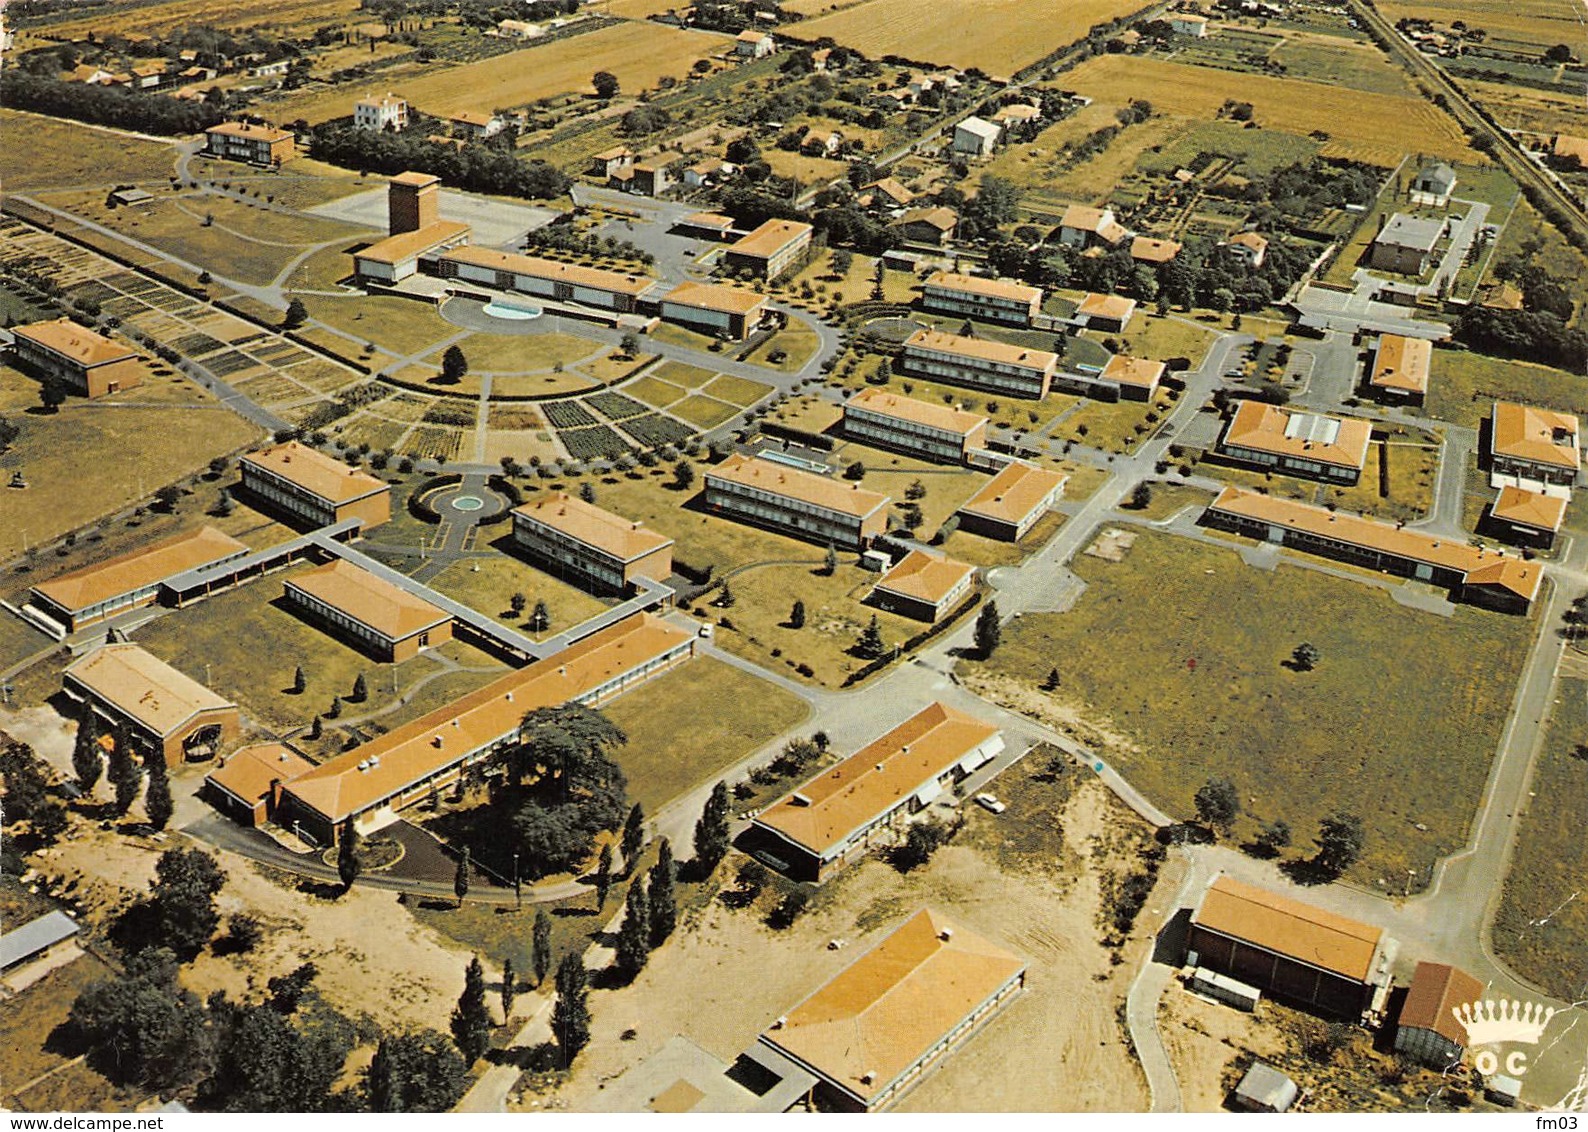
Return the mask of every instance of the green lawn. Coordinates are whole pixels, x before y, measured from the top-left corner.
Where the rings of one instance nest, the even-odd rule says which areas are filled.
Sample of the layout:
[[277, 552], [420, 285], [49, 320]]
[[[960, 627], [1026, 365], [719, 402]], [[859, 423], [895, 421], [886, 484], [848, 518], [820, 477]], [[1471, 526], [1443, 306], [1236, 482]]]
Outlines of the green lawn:
[[540, 570], [528, 563], [505, 554], [463, 559], [448, 566], [430, 583], [436, 590], [489, 616], [527, 632], [529, 628], [512, 616], [510, 603], [513, 593], [523, 593], [527, 600], [526, 615], [533, 610], [537, 601], [546, 601], [551, 624], [545, 634], [529, 634], [535, 637], [559, 633], [607, 608], [607, 604], [583, 590]]
[[371, 342], [388, 353], [399, 357], [422, 353], [438, 343], [461, 333], [459, 328], [443, 320], [430, 304], [389, 296], [330, 297], [307, 294], [301, 297], [311, 316], [364, 342]]
[[[754, 364], [766, 366], [785, 373], [796, 373], [809, 362], [821, 345], [816, 331], [803, 320], [793, 319], [787, 327], [775, 334], [759, 347], [747, 360]], [[787, 356], [780, 362], [774, 363], [769, 360], [769, 355], [781, 349]]]
[[559, 364], [566, 367], [604, 353], [608, 347], [601, 343], [567, 334], [555, 333], [527, 335], [504, 335], [476, 333], [458, 344], [473, 372], [510, 373], [542, 372], [551, 370]]
[[[0, 509], [0, 559], [9, 558], [31, 545], [50, 540], [134, 501], [150, 498], [155, 490], [204, 466], [213, 457], [238, 450], [261, 436], [256, 428], [208, 399], [206, 408], [111, 407], [73, 397], [54, 415], [7, 410], [6, 419], [22, 431], [0, 458], [0, 476], [8, 481], [13, 470], [21, 470], [30, 485], [24, 490], [6, 489]], [[0, 403], [36, 405], [38, 382], [0, 365]], [[83, 491], [85, 469], [93, 470], [93, 491]], [[206, 507], [215, 501], [213, 492], [202, 497]]]
[[739, 414], [741, 408], [702, 395], [694, 394], [668, 407], [669, 413], [703, 430], [715, 428]]
[[1584, 836], [1582, 817], [1588, 810], [1588, 756], [1583, 745], [1588, 742], [1588, 680], [1580, 676], [1562, 677], [1531, 787], [1533, 797], [1523, 819], [1492, 933], [1496, 952], [1526, 978], [1567, 1000], [1580, 996], [1588, 977], [1588, 902], [1583, 899], [1584, 878], [1588, 876], [1588, 840]]
[[686, 388], [693, 389], [703, 386], [715, 376], [713, 371], [679, 362], [668, 360], [649, 372], [648, 376]]
[[1132, 355], [1161, 361], [1176, 357], [1187, 357], [1194, 367], [1198, 366], [1217, 336], [1214, 330], [1187, 320], [1189, 316], [1174, 314], [1161, 317], [1154, 313], [1139, 310], [1122, 338], [1123, 351]]
[[629, 735], [617, 758], [628, 778], [630, 795], [651, 815], [672, 799], [713, 778], [802, 721], [809, 710], [803, 699], [717, 659], [700, 657], [629, 692], [602, 709], [605, 715]]
[[624, 386], [623, 393], [655, 407], [664, 408], [682, 399], [685, 391], [682, 387], [647, 375]]
[[[971, 666], [966, 681], [1003, 699], [1049, 711], [1057, 722], [1080, 721], [1079, 731], [1154, 801], [1176, 817], [1193, 814], [1192, 794], [1212, 775], [1230, 775], [1251, 810], [1236, 826], [1237, 841], [1252, 836], [1257, 820], [1285, 819], [1296, 833], [1297, 853], [1307, 851], [1319, 818], [1338, 807], [1356, 810], [1368, 825], [1367, 853], [1350, 875], [1368, 885], [1383, 877], [1399, 887], [1414, 867], [1425, 884], [1431, 864], [1463, 845], [1530, 640], [1534, 622], [1462, 607], [1450, 619], [1406, 609], [1381, 590], [1285, 564], [1272, 573], [1247, 567], [1233, 551], [1143, 531], [1119, 564], [1080, 554], [1072, 567], [1089, 585], [1071, 613], [1027, 615], [1006, 627], [1003, 645], [990, 663]], [[1317, 669], [1302, 675], [1281, 665], [1303, 640], [1322, 652]], [[1052, 667], [1058, 667], [1062, 685], [1050, 698], [1036, 689]]]
[[774, 387], [762, 383], [729, 375], [720, 375], [705, 386], [702, 392], [713, 397], [747, 407], [771, 392]]
[[14, 148], [8, 146], [9, 161], [3, 163], [3, 175], [10, 192], [38, 191], [52, 187], [100, 183], [108, 188], [112, 183], [162, 181], [171, 174], [177, 154], [174, 144], [134, 139], [118, 131], [102, 130], [59, 119], [7, 110], [0, 113], [0, 131], [14, 141]]
[[1158, 149], [1145, 152], [1137, 161], [1137, 169], [1153, 174], [1167, 175], [1194, 162], [1200, 153], [1208, 153], [1237, 160], [1236, 171], [1242, 175], [1266, 176], [1282, 167], [1305, 161], [1316, 154], [1320, 144], [1312, 139], [1271, 129], [1247, 130], [1242, 123], [1228, 121], [1203, 121], [1195, 124], [1184, 134]]
[[1490, 415], [1494, 399], [1508, 399], [1588, 416], [1588, 377], [1532, 363], [1491, 357], [1462, 350], [1436, 349], [1433, 354], [1427, 406], [1429, 415], [1474, 429]]
[[[291, 611], [281, 598], [283, 582], [310, 567], [299, 565], [160, 618], [137, 631], [134, 641], [179, 669], [238, 703], [253, 720], [280, 731], [308, 724], [315, 713], [327, 711], [333, 696], [349, 697], [357, 675], [364, 674], [370, 698], [361, 704], [345, 704], [344, 717], [361, 716], [388, 706], [419, 679], [439, 669], [425, 653], [396, 665], [384, 664]], [[455, 643], [445, 647], [471, 665], [491, 665], [489, 656]], [[308, 689], [300, 696], [290, 692], [295, 666], [304, 669]], [[491, 673], [478, 673], [471, 681], [476, 687], [490, 678]], [[393, 668], [398, 695], [393, 695]]]

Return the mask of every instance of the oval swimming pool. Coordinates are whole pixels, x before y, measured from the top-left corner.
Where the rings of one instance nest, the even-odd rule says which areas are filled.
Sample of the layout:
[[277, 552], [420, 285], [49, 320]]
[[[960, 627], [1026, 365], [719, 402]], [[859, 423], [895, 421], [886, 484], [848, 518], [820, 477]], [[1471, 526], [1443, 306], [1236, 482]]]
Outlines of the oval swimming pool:
[[497, 299], [487, 303], [482, 309], [485, 314], [499, 319], [515, 321], [526, 321], [541, 317], [545, 311], [537, 306], [522, 306]]

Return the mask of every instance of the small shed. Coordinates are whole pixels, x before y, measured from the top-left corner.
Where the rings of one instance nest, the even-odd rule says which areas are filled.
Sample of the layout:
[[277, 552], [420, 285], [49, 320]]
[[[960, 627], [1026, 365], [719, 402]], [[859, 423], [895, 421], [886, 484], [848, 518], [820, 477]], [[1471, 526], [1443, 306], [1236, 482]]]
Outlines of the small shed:
[[1489, 1100], [1498, 1105], [1506, 1107], [1514, 1107], [1519, 1101], [1522, 1084], [1518, 1078], [1502, 1074], [1495, 1074], [1485, 1079], [1485, 1094]]
[[1298, 1086], [1284, 1073], [1263, 1062], [1255, 1062], [1243, 1077], [1236, 1089], [1235, 1098], [1236, 1104], [1243, 1110], [1254, 1112], [1280, 1113], [1288, 1111], [1294, 1104], [1299, 1094]]

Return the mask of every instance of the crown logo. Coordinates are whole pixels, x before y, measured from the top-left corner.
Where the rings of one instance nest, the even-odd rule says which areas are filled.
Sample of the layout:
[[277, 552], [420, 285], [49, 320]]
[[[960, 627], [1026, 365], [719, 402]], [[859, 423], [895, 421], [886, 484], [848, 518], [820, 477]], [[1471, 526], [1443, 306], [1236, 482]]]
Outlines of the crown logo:
[[1463, 1004], [1451, 1009], [1452, 1015], [1467, 1033], [1470, 1046], [1481, 1046], [1510, 1042], [1537, 1044], [1557, 1009], [1542, 1004], [1502, 998]]

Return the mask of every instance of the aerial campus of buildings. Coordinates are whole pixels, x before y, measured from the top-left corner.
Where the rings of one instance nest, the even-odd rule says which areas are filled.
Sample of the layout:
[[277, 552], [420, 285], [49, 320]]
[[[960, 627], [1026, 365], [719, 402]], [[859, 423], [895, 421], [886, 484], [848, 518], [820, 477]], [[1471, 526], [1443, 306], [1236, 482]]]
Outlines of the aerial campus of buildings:
[[16, 0], [0, 11], [0, 1108], [11, 1112], [1544, 1112], [1588, 1109], [1588, 520], [1577, 493], [1588, 392], [1588, 122], [1581, 26], [1565, 1], [1088, 0], [511, 0]]

